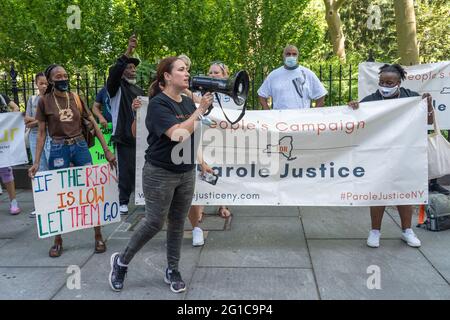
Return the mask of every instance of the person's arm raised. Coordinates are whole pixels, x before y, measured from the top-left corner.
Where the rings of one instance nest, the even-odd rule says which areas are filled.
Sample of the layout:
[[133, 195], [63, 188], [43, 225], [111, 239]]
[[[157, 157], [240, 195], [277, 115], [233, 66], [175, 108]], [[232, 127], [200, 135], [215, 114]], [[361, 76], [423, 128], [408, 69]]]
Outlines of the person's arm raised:
[[115, 96], [120, 87], [120, 82], [122, 78], [123, 73], [127, 66], [127, 59], [132, 56], [133, 53], [137, 46], [137, 40], [135, 35], [132, 35], [129, 39], [128, 46], [126, 51], [117, 61], [115, 65], [111, 67], [109, 71], [109, 75], [107, 81], [107, 89], [109, 94], [111, 98]]

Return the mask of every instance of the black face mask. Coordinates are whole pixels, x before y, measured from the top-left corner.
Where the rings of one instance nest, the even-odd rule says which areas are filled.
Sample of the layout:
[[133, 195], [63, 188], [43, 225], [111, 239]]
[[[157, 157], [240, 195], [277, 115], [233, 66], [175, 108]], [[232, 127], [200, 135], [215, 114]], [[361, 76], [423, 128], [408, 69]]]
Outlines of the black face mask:
[[67, 92], [69, 88], [69, 80], [61, 80], [57, 81], [54, 81], [54, 87], [59, 91], [63, 92]]

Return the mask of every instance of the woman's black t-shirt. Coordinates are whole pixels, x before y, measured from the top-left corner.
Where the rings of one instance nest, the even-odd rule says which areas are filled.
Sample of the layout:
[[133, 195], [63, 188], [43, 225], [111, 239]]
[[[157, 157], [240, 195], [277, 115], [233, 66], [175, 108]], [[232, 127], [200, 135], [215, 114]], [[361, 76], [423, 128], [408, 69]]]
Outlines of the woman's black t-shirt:
[[[146, 126], [149, 132], [147, 140], [148, 146], [145, 157], [146, 161], [155, 166], [163, 168], [173, 172], [180, 173], [188, 172], [195, 167], [196, 149], [194, 134], [191, 135], [189, 139], [184, 139], [182, 143], [172, 142], [165, 132], [173, 126], [181, 123], [186, 120], [193, 114], [196, 109], [194, 102], [186, 96], [182, 96], [182, 102], [177, 102], [169, 97], [165, 93], [160, 93], [151, 99], [148, 108], [146, 119]], [[174, 152], [174, 157], [172, 155], [174, 147], [178, 148]]]

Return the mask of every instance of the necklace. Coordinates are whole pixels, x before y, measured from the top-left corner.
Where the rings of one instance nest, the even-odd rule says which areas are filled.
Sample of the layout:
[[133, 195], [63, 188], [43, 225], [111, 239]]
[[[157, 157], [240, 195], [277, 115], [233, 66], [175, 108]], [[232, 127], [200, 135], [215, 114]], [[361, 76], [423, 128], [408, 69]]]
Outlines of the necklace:
[[55, 95], [54, 90], [53, 93], [54, 100], [59, 111], [60, 121], [63, 122], [72, 122], [73, 120], [73, 113], [71, 109], [70, 108], [69, 99], [70, 101], [67, 91], [66, 94], [66, 108], [64, 109], [61, 108], [59, 104]]

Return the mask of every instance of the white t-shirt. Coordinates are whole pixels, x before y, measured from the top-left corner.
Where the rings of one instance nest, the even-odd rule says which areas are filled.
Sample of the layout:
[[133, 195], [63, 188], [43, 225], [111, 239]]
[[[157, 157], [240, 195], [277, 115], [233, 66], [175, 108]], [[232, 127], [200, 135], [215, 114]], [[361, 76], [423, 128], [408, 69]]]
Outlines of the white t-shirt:
[[273, 103], [273, 109], [293, 109], [310, 108], [312, 100], [316, 100], [326, 95], [327, 91], [318, 78], [312, 71], [307, 68], [300, 66], [293, 70], [289, 70], [282, 66], [269, 74], [258, 91], [258, 95], [264, 98], [272, 97]]

